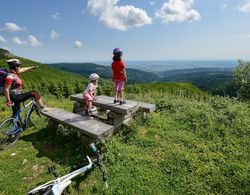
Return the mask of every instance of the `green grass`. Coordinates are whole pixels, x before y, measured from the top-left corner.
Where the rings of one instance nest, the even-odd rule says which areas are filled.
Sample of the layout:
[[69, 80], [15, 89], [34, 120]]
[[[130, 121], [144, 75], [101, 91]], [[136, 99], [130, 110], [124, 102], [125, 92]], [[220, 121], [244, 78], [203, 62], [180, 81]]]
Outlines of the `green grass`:
[[[243, 103], [227, 98], [210, 97], [205, 100], [161, 93], [161, 95], [154, 93], [141, 93], [137, 94], [126, 94], [127, 99], [136, 99], [157, 104], [157, 110], [144, 119], [137, 115], [130, 127], [122, 127], [119, 132], [106, 142], [106, 156], [104, 160], [109, 176], [109, 189], [105, 190], [101, 178], [101, 174], [98, 169], [74, 179], [70, 189], [70, 194], [250, 194], [250, 176], [249, 150], [250, 116], [250, 107], [248, 103]], [[54, 162], [60, 176], [70, 172], [72, 165], [80, 161], [86, 156], [88, 151], [83, 147], [78, 133], [61, 128], [54, 134], [54, 130], [47, 127], [44, 117], [41, 117], [36, 126], [24, 131], [16, 144], [0, 153], [0, 194], [25, 194], [31, 189], [53, 178], [46, 169]], [[60, 100], [49, 97], [44, 99], [49, 106], [59, 107], [71, 111], [74, 103], [65, 99]], [[1, 119], [9, 115], [8, 109], [2, 106], [5, 110], [0, 112]], [[4, 101], [0, 100], [1, 106]]]

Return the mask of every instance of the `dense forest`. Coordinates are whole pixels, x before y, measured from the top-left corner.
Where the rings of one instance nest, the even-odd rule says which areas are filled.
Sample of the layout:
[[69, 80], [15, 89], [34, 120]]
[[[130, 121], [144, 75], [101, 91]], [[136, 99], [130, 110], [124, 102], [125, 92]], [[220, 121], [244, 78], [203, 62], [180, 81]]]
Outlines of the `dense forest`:
[[[156, 105], [156, 111], [143, 118], [139, 115], [134, 116], [133, 122], [128, 126], [122, 126], [116, 134], [101, 145], [105, 148], [104, 163], [108, 172], [109, 189], [104, 189], [100, 171], [96, 169], [73, 180], [67, 192], [71, 194], [249, 194], [250, 176], [249, 156], [250, 136], [249, 72], [250, 74], [249, 63], [240, 62], [234, 73], [237, 90], [237, 98], [213, 96], [201, 90], [189, 83], [159, 82], [149, 83], [135, 83], [126, 85], [126, 99], [152, 103]], [[60, 126], [56, 129], [49, 127], [45, 117], [37, 118], [33, 115], [36, 125], [23, 132], [15, 145], [0, 152], [0, 194], [25, 194], [31, 189], [54, 178], [48, 173], [47, 168], [52, 164], [57, 168], [59, 176], [70, 172], [73, 166], [83, 160], [89, 152], [83, 145], [81, 135], [71, 129]], [[87, 77], [55, 69], [49, 66], [13, 55], [6, 51], [1, 50], [0, 61], [1, 67], [5, 65], [5, 60], [11, 57], [22, 59], [24, 67], [35, 64], [40, 67], [22, 75], [25, 90], [36, 89], [41, 92], [47, 105], [72, 111], [73, 102], [68, 99], [69, 94], [81, 92], [88, 82]], [[113, 95], [113, 85], [111, 80], [101, 79], [97, 94]], [[5, 98], [0, 97], [0, 117], [1, 121], [11, 115], [11, 110], [5, 106]]]

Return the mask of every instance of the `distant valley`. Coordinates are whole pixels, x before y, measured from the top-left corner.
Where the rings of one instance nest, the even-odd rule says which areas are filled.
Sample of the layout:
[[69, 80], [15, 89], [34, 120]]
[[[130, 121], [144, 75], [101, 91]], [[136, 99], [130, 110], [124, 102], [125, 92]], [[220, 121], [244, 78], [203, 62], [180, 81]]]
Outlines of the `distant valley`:
[[[148, 69], [149, 65], [145, 65], [144, 71], [142, 66], [140, 69], [128, 68], [132, 66], [130, 65], [127, 69], [128, 83], [138, 83], [161, 82], [189, 82], [203, 90], [207, 91], [215, 95], [227, 95], [234, 96], [235, 94], [233, 80], [232, 76], [234, 64], [230, 60], [231, 64], [226, 64], [222, 66], [223, 64], [217, 65], [220, 67], [213, 67], [209, 68], [205, 67], [189, 68], [187, 67], [194, 67], [186, 64], [186, 68], [175, 69], [167, 70], [168, 68], [163, 65], [158, 65], [155, 70], [149, 71]], [[101, 65], [93, 63], [57, 63], [48, 65], [62, 70], [71, 72], [86, 76], [94, 72], [95, 72], [101, 76], [101, 78], [110, 79], [112, 78], [112, 71], [110, 66]], [[162, 71], [159, 71], [159, 66], [162, 66]], [[150, 66], [153, 67], [153, 65]]]

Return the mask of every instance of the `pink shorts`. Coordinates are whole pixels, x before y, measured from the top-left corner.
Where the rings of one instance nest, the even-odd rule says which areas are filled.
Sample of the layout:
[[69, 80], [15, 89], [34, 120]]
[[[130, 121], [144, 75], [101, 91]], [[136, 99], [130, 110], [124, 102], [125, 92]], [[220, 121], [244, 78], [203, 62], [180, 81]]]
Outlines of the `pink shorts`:
[[124, 90], [124, 81], [120, 80], [115, 80], [114, 83], [114, 91], [120, 91]]
[[88, 93], [84, 93], [83, 96], [84, 100], [87, 101], [93, 101], [93, 97], [89, 94]]

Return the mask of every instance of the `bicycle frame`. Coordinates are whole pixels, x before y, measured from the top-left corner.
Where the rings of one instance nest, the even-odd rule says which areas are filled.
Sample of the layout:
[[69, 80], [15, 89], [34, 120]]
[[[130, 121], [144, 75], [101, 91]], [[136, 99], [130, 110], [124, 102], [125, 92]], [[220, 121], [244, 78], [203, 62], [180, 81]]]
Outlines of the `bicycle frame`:
[[71, 184], [71, 179], [72, 179], [77, 176], [83, 173], [84, 173], [89, 170], [94, 166], [94, 164], [88, 156], [87, 157], [88, 161], [88, 165], [85, 166], [81, 168], [74, 171], [73, 172], [61, 177], [56, 178], [58, 179], [52, 180], [34, 189], [29, 192], [28, 193], [28, 194], [32, 194], [37, 192], [40, 190], [42, 190], [52, 186], [52, 193], [55, 195], [61, 195], [64, 190]]
[[[33, 98], [29, 103], [25, 105], [15, 113], [14, 114], [13, 118], [15, 119], [15, 123], [14, 126], [16, 127], [12, 130], [11, 134], [14, 135], [21, 131], [25, 130], [27, 127], [27, 121], [29, 120], [30, 116], [33, 111], [33, 105], [37, 103], [35, 102]], [[24, 111], [28, 106], [29, 108], [25, 116], [24, 120], [23, 121], [20, 115], [20, 113]], [[21, 123], [22, 127], [20, 128], [16, 128], [18, 125], [17, 126], [17, 121], [19, 121]]]

